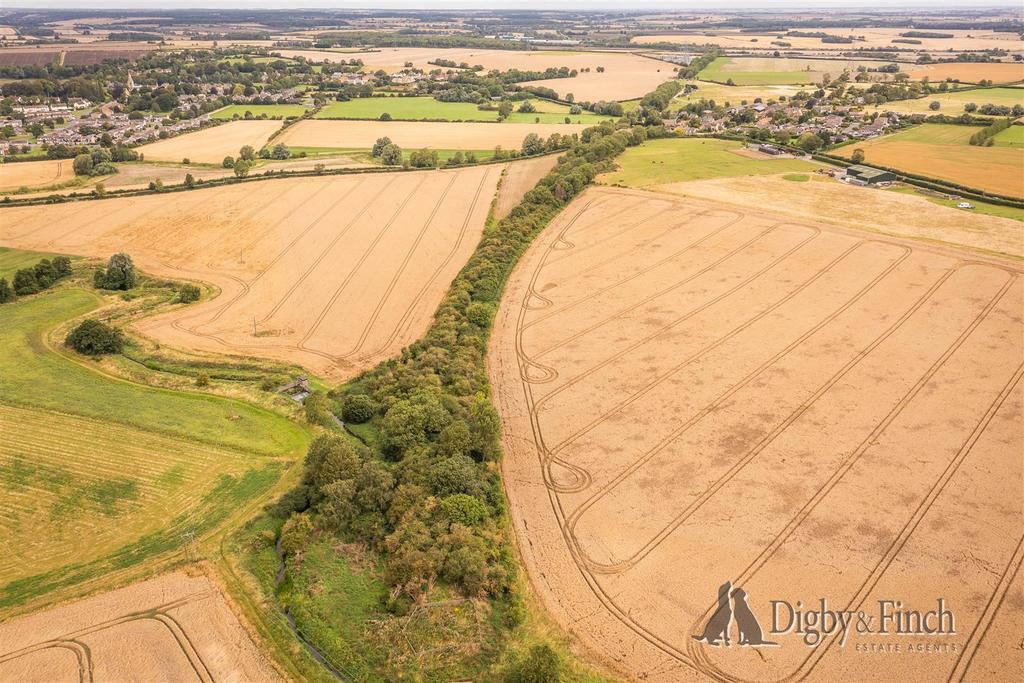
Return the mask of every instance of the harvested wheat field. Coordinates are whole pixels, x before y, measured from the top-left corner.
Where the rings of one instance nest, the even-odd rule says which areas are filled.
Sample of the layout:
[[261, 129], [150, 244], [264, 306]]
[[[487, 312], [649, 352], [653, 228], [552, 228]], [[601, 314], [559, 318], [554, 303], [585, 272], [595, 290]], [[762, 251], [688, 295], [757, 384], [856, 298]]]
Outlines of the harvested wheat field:
[[4, 163], [0, 164], [0, 192], [7, 191], [13, 191], [23, 188], [45, 187], [71, 180], [75, 177], [71, 158], [62, 160], [53, 160], [26, 162]]
[[181, 162], [184, 158], [197, 163], [221, 163], [225, 156], [237, 157], [241, 147], [249, 145], [258, 150], [264, 145], [272, 134], [282, 126], [282, 122], [278, 120], [253, 120], [249, 121], [235, 121], [143, 145], [137, 149], [149, 161]]
[[534, 188], [541, 178], [556, 166], [559, 157], [556, 153], [535, 158], [518, 161], [508, 164], [499, 189], [494, 214], [496, 219], [504, 218], [521, 200], [526, 192]]
[[280, 681], [280, 676], [260, 652], [227, 603], [217, 586], [208, 577], [180, 572], [144, 581], [124, 588], [0, 624], [0, 681], [63, 681]]
[[298, 362], [316, 373], [335, 378], [351, 376], [391, 355], [421, 335], [448, 286], [479, 239], [502, 167], [493, 165], [459, 170], [315, 177], [254, 182], [182, 194], [146, 196], [41, 207], [21, 207], [4, 210], [5, 231], [0, 241], [4, 246], [50, 245], [52, 251], [106, 258], [116, 251], [128, 251], [146, 272], [159, 276], [213, 283], [220, 291], [219, 296], [139, 323], [136, 328], [162, 342], [178, 346]]
[[430, 62], [440, 59], [471, 65], [481, 65], [486, 69], [536, 71], [565, 67], [579, 71], [576, 77], [525, 82], [524, 85], [551, 87], [563, 97], [568, 93], [573, 93], [577, 101], [623, 100], [641, 97], [674, 76], [675, 65], [628, 52], [557, 50], [503, 50], [464, 48], [382, 48], [364, 52], [344, 52], [282, 49], [273, 51], [289, 58], [303, 57], [311, 61], [326, 61], [336, 62], [358, 59], [363, 62], [367, 71], [385, 70], [391, 72], [402, 70], [407, 62], [427, 71], [438, 67]]
[[276, 141], [294, 147], [320, 147], [346, 149], [371, 149], [378, 138], [385, 136], [404, 149], [430, 148], [434, 149], [487, 150], [499, 145], [507, 149], [519, 149], [526, 135], [533, 133], [545, 138], [554, 133], [563, 135], [578, 134], [590, 125], [585, 124], [481, 123], [412, 122], [408, 121], [303, 120], [287, 129]]
[[933, 203], [923, 196], [850, 185], [823, 176], [811, 175], [810, 180], [795, 191], [792, 182], [780, 175], [732, 177], [662, 184], [646, 188], [661, 192], [735, 205], [742, 210], [767, 210], [788, 215], [797, 220], [809, 220], [977, 250], [984, 253], [994, 253], [1024, 259], [1024, 235], [1021, 221], [974, 211], [966, 211]]
[[[534, 242], [514, 272], [499, 310], [490, 351], [490, 374], [504, 425], [503, 471], [519, 545], [535, 589], [554, 616], [608, 666], [636, 680], [869, 680], [883, 667], [890, 680], [984, 679], [1019, 668], [1024, 514], [1021, 503], [1024, 393], [1024, 293], [1020, 265], [715, 203], [617, 188], [596, 188], [576, 199]], [[876, 630], [814, 636], [792, 632], [786, 603], [803, 613], [821, 609], [823, 599], [830, 610], [864, 611]], [[931, 635], [879, 633], [880, 600], [899, 600], [903, 610], [936, 611], [938, 599], [956, 622]]]

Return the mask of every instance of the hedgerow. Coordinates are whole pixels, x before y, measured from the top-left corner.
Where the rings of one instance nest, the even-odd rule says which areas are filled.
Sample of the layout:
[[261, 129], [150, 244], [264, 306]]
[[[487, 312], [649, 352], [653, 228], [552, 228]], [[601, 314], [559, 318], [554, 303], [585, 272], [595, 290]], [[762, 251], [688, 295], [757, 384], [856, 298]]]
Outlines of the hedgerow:
[[583, 132], [548, 175], [504, 218], [487, 229], [480, 244], [453, 283], [425, 337], [405, 349], [400, 357], [383, 363], [334, 394], [346, 418], [366, 419], [379, 436], [372, 447], [354, 447], [341, 436], [325, 436], [311, 449], [300, 488], [286, 498], [292, 515], [309, 517], [318, 532], [336, 534], [343, 539], [362, 542], [380, 553], [394, 608], [397, 612], [441, 581], [469, 596], [499, 597], [509, 592], [515, 566], [504, 528], [504, 499], [498, 472], [500, 420], [488, 397], [489, 387], [485, 365], [486, 344], [501, 294], [510, 272], [533, 238], [625, 148], [646, 140], [646, 129], [608, 122]]

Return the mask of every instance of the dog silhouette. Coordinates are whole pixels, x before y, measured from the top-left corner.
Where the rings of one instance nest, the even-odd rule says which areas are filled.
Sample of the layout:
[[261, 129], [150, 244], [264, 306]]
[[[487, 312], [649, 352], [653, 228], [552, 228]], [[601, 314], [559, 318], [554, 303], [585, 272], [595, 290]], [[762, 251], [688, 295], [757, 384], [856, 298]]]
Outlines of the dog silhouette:
[[729, 629], [733, 613], [729, 598], [732, 587], [731, 582], [727, 581], [718, 589], [718, 606], [706, 624], [703, 634], [699, 636], [693, 636], [694, 640], [712, 645], [719, 646], [719, 640], [723, 639], [726, 646], [730, 646]]
[[775, 646], [779, 643], [764, 641], [762, 630], [755, 616], [750, 609], [746, 601], [746, 593], [739, 587], [732, 590], [733, 605], [732, 612], [738, 627], [738, 643], [742, 646]]

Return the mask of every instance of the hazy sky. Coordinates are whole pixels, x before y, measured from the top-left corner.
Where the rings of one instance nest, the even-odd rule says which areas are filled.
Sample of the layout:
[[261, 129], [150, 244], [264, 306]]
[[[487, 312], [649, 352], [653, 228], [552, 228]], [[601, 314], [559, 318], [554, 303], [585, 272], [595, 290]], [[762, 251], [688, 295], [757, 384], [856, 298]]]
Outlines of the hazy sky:
[[127, 8], [157, 11], [161, 8], [224, 8], [247, 9], [343, 8], [380, 9], [580, 9], [603, 10], [626, 9], [631, 10], [650, 9], [739, 9], [840, 8], [847, 7], [891, 10], [909, 7], [927, 8], [944, 7], [1022, 7], [1022, 0], [812, 0], [806, 3], [795, 0], [511, 0], [218, 0], [0, 0], [0, 8], [69, 8], [81, 10], [89, 8], [118, 9]]

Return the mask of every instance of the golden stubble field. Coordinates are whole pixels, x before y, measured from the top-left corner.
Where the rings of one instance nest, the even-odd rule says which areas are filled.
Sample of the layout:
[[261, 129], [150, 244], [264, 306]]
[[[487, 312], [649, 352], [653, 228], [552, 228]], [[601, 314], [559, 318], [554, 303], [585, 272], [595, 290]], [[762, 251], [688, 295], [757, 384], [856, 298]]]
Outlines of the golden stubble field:
[[213, 283], [220, 295], [137, 323], [137, 330], [163, 343], [181, 347], [293, 361], [330, 378], [349, 377], [391, 355], [421, 336], [447, 287], [477, 243], [503, 166], [491, 165], [455, 170], [332, 176], [251, 182], [209, 190], [3, 210], [3, 246], [32, 249], [46, 244], [49, 251], [105, 258], [117, 251], [127, 251], [146, 272], [157, 276]]
[[282, 126], [282, 122], [275, 120], [234, 121], [144, 145], [136, 149], [149, 161], [180, 162], [184, 159], [199, 163], [221, 163], [225, 156], [237, 157], [242, 146], [251, 145], [257, 152], [265, 144], [272, 134]]
[[66, 182], [74, 178], [73, 160], [69, 159], [7, 163], [0, 164], [0, 192], [7, 191], [13, 191], [23, 188], [43, 187]]
[[[275, 50], [285, 57], [303, 57], [311, 61], [347, 61], [354, 58], [362, 60], [368, 71], [384, 70], [392, 72], [404, 69], [407, 62], [427, 71], [443, 68], [429, 62], [441, 59], [472, 65], [482, 65], [485, 69], [542, 71], [548, 68], [568, 67], [580, 71], [576, 77], [571, 78], [530, 81], [523, 84], [550, 87], [563, 97], [571, 92], [577, 101], [623, 100], [641, 97], [674, 76], [675, 65], [629, 52], [554, 50], [496, 50], [465, 48], [438, 49], [430, 48], [382, 48], [373, 51], [356, 53], [313, 50]], [[598, 72], [597, 67], [602, 67], [604, 71]]]
[[489, 150], [498, 145], [506, 149], [519, 149], [527, 134], [534, 133], [545, 139], [554, 133], [565, 135], [580, 134], [590, 124], [500, 123], [464, 122], [454, 123], [446, 122], [331, 120], [303, 120], [289, 127], [276, 141], [294, 147], [322, 147], [344, 149], [371, 149], [378, 139], [385, 136], [405, 150], [428, 148], [438, 150], [456, 149], [461, 150]]
[[[868, 680], [879, 673], [892, 680], [1004, 680], [1019, 667], [1019, 625], [1024, 617], [1024, 512], [1021, 504], [1024, 394], [1024, 288], [1017, 263], [695, 199], [613, 188], [593, 188], [574, 201], [536, 240], [515, 270], [499, 310], [490, 350], [490, 377], [504, 425], [506, 487], [519, 545], [534, 587], [552, 614], [604, 663], [632, 679], [655, 681], [712, 680]], [[833, 633], [811, 648], [798, 633], [772, 633], [772, 599], [814, 612], [825, 598], [831, 610], [864, 610], [878, 627], [879, 600], [895, 600], [920, 613], [936, 609], [939, 597], [954, 615], [956, 634], [900, 636], [853, 632], [842, 645]], [[698, 639], [716, 633], [730, 635], [731, 647]], [[899, 644], [900, 653], [870, 651]]]
[[633, 37], [631, 42], [642, 45], [661, 42], [678, 43], [714, 44], [724, 48], [741, 49], [777, 49], [771, 43], [776, 40], [789, 43], [793, 50], [848, 51], [852, 49], [877, 48], [938, 51], [960, 51], [1000, 49], [1010, 51], [1024, 51], [1024, 44], [1016, 33], [979, 30], [918, 29], [933, 33], [952, 34], [952, 38], [915, 38], [920, 44], [892, 43], [893, 39], [900, 39], [900, 33], [909, 32], [909, 28], [857, 27], [826, 27], [803, 30], [841, 36], [852, 35], [863, 39], [850, 44], [823, 43], [820, 38], [785, 36], [786, 31], [771, 33], [746, 33], [733, 30], [706, 31], [658, 35], [641, 35]]
[[158, 681], [281, 681], [281, 677], [262, 654], [229, 606], [217, 585], [205, 576], [180, 572], [157, 577], [117, 590], [19, 618], [0, 624], [0, 681]]

